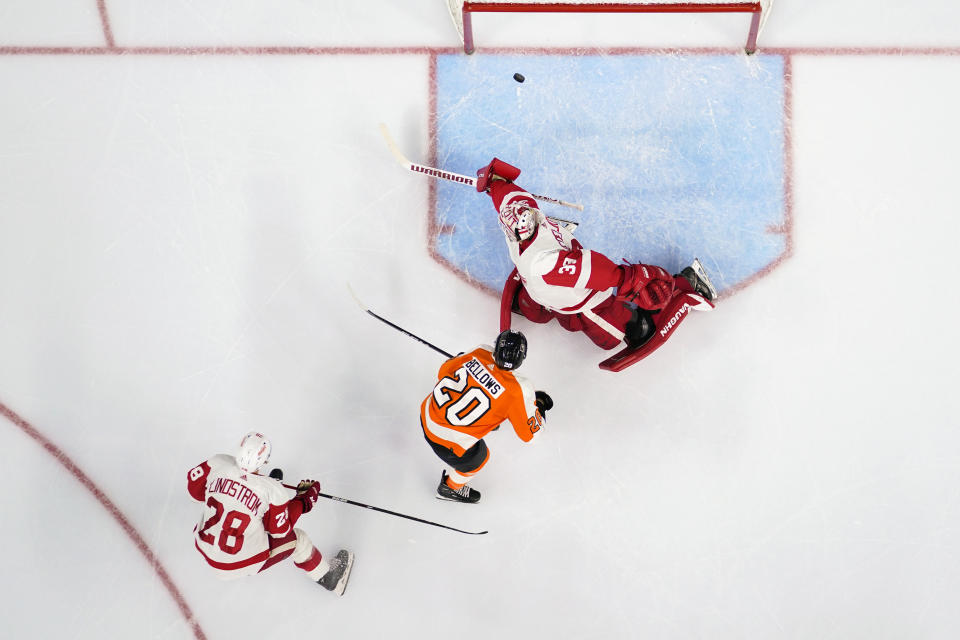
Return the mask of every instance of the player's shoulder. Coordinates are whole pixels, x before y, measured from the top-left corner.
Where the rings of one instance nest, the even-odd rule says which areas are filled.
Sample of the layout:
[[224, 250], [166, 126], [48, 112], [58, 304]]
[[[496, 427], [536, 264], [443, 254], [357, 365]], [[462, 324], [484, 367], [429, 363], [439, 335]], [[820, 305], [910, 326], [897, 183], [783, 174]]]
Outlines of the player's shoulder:
[[542, 229], [538, 236], [521, 256], [522, 265], [518, 265], [518, 270], [522, 273], [543, 275], [552, 271], [560, 261], [560, 255], [564, 255], [570, 251], [558, 242], [548, 231]]
[[513, 372], [502, 369], [496, 366], [493, 354], [494, 347], [490, 345], [479, 345], [476, 349], [469, 353], [470, 358], [467, 360], [477, 360], [496, 378], [505, 381], [513, 382], [514, 376]]
[[207, 460], [207, 464], [211, 471], [212, 472], [229, 472], [235, 468], [238, 469], [234, 456], [227, 454], [217, 454]]
[[481, 360], [487, 368], [502, 384], [505, 389], [527, 393], [528, 389], [533, 390], [532, 385], [525, 376], [520, 375], [516, 372], [497, 367], [493, 358], [493, 347], [488, 347], [483, 360]]
[[[482, 376], [484, 380], [494, 379], [498, 381], [501, 388], [508, 388], [516, 385], [516, 380], [513, 372], [498, 368], [495, 363], [493, 355], [493, 347], [489, 345], [480, 345], [474, 350], [464, 354], [463, 364], [474, 378], [479, 380]], [[476, 361], [480, 366], [475, 365], [471, 368], [470, 363]]]
[[496, 369], [498, 376], [509, 386], [517, 390], [525, 390], [528, 388], [532, 388], [532, 383], [524, 376], [519, 374], [515, 371], [511, 371], [500, 369]]
[[450, 375], [455, 371], [459, 369], [478, 355], [479, 347], [469, 351], [459, 353], [443, 362], [438, 372], [440, 378]]
[[535, 394], [533, 383], [526, 377], [513, 373], [514, 382], [517, 387], [525, 398], [528, 397], [532, 398]]
[[470, 353], [477, 356], [485, 361], [493, 362], [493, 352], [494, 348], [492, 345], [482, 344], [479, 345], [472, 351]]
[[511, 405], [520, 405], [527, 407], [528, 413], [535, 397], [535, 392], [533, 384], [525, 377], [514, 372], [497, 369], [497, 377], [502, 383], [504, 392], [502, 396], [503, 401]]
[[475, 359], [485, 363], [493, 363], [492, 357], [493, 347], [488, 345], [480, 345], [469, 351], [461, 353], [446, 361], [446, 364], [454, 366], [458, 368]]
[[269, 503], [274, 504], [282, 504], [288, 501], [288, 492], [278, 480], [265, 476], [251, 474], [247, 476], [247, 484], [259, 494], [266, 497]]

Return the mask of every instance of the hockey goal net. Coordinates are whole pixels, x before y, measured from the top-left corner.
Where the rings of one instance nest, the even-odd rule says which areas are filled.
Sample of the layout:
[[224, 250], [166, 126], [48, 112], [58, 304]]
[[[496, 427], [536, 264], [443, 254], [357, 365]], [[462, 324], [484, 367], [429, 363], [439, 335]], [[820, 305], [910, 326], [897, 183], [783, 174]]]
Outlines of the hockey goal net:
[[685, 2], [670, 0], [641, 0], [614, 2], [607, 2], [592, 0], [570, 0], [562, 1], [540, 0], [493, 0], [489, 1], [455, 0], [446, 0], [450, 14], [462, 40], [465, 53], [470, 54], [475, 51], [472, 22], [472, 13], [514, 13], [621, 14], [636, 13], [691, 14], [746, 13], [751, 15], [745, 50], [750, 55], [757, 49], [757, 38], [774, 0], [747, 0], [735, 1], [713, 0], [692, 0]]

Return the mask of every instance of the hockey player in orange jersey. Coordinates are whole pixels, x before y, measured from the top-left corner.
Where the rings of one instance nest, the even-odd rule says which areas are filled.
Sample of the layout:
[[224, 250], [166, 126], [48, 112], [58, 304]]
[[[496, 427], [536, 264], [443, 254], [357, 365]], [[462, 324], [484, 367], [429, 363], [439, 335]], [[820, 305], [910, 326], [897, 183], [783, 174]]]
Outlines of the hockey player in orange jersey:
[[535, 391], [527, 380], [514, 373], [526, 357], [527, 343], [523, 333], [507, 330], [498, 335], [494, 348], [482, 346], [468, 353], [459, 355], [446, 361], [438, 371], [438, 382], [421, 406], [421, 425], [425, 438], [439, 458], [447, 464], [451, 471], [444, 470], [437, 491], [437, 498], [474, 504], [480, 500], [480, 492], [466, 485], [489, 459], [489, 449], [482, 438], [508, 420], [521, 440], [529, 442], [542, 427], [545, 413], [553, 406], [552, 400], [545, 392]]
[[294, 526], [301, 515], [310, 511], [320, 495], [320, 484], [312, 480], [304, 480], [299, 483], [296, 496], [290, 499], [282, 483], [282, 472], [275, 468], [268, 477], [255, 473], [269, 461], [272, 448], [271, 442], [259, 433], [250, 432], [243, 439], [236, 455], [222, 454], [216, 455], [190, 470], [187, 477], [189, 495], [205, 505], [195, 531], [195, 548], [222, 578], [229, 579], [258, 573], [289, 557], [312, 580], [338, 595], [343, 595], [353, 563], [353, 553], [341, 549], [331, 561], [324, 559], [303, 530]]

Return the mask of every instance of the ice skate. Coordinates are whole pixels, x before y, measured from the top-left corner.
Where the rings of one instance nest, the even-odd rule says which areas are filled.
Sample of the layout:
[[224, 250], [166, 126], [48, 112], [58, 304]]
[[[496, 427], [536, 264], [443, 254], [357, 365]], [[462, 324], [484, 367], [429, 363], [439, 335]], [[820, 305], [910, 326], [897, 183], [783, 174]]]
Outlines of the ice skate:
[[694, 288], [696, 292], [711, 302], [717, 299], [717, 293], [705, 269], [698, 258], [694, 258], [691, 266], [685, 267], [679, 274], [687, 279]]
[[333, 592], [338, 596], [342, 596], [346, 588], [352, 568], [354, 557], [352, 553], [346, 550], [340, 550], [334, 559], [330, 561], [330, 568], [317, 582], [326, 589]]
[[482, 493], [465, 485], [458, 490], [453, 489], [447, 485], [446, 481], [448, 477], [447, 472], [443, 470], [441, 480], [437, 489], [437, 498], [441, 499], [465, 503], [477, 503], [480, 499]]

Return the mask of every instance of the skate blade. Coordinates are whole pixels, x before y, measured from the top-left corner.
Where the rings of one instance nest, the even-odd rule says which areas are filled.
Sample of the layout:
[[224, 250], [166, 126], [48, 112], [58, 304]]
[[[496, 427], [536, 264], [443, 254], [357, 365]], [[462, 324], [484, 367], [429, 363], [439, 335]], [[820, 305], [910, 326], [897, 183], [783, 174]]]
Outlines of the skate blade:
[[710, 300], [717, 300], [717, 292], [699, 258], [694, 258], [691, 266], [699, 279], [705, 284], [710, 293]]
[[352, 552], [348, 552], [348, 557], [346, 567], [341, 577], [337, 583], [333, 591], [338, 596], [342, 596], [346, 589], [347, 585], [354, 561], [354, 556]]
[[452, 498], [443, 497], [439, 495], [435, 495], [436, 499], [460, 504], [475, 504], [480, 501], [474, 502], [470, 502], [456, 499]]

